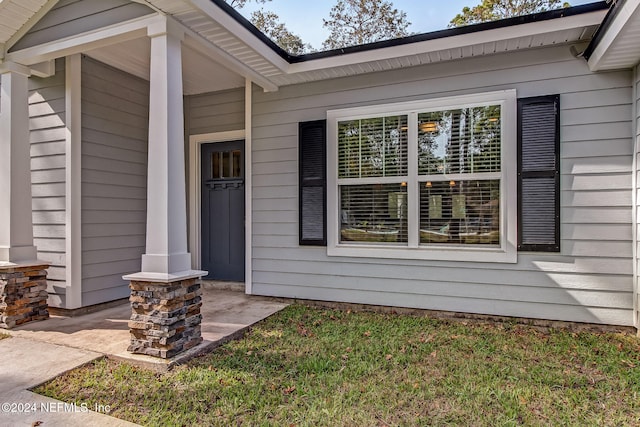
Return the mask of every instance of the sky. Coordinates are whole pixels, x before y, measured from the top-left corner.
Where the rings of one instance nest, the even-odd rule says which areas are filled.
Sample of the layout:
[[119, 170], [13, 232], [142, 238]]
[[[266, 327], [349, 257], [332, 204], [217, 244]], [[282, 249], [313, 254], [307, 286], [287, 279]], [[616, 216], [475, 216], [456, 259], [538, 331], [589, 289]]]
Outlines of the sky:
[[[268, 10], [275, 12], [286, 25], [289, 30], [301, 37], [305, 43], [309, 43], [316, 49], [321, 50], [323, 42], [329, 33], [322, 27], [322, 18], [328, 19], [331, 7], [336, 4], [337, 0], [272, 0], [261, 6]], [[409, 28], [409, 33], [423, 33], [446, 29], [450, 20], [466, 6], [472, 7], [482, 0], [392, 0], [394, 7], [407, 13], [407, 17], [411, 24]], [[252, 1], [239, 11], [248, 18], [253, 10], [261, 8]], [[569, 0], [570, 4], [574, 6], [590, 3], [597, 0]]]

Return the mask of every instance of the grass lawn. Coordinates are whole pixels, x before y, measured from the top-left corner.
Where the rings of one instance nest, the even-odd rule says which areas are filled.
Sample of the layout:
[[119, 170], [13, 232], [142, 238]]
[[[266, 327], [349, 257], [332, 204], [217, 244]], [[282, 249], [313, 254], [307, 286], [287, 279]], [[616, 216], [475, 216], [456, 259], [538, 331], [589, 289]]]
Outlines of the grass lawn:
[[524, 325], [436, 320], [423, 317], [324, 310], [293, 305], [254, 327], [243, 339], [229, 343], [210, 354], [165, 374], [160, 374], [105, 359], [71, 372], [38, 388], [36, 392], [69, 402], [110, 405], [114, 416], [148, 426], [197, 425], [326, 425], [331, 426], [434, 425], [640, 425], [640, 340], [632, 335], [554, 330], [548, 332]]

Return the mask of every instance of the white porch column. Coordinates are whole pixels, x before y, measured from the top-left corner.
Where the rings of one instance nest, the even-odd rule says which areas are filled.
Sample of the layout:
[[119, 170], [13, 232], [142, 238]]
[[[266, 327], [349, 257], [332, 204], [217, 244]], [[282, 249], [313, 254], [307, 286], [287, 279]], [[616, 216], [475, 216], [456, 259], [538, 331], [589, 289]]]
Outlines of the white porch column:
[[191, 271], [191, 259], [187, 247], [187, 230], [184, 149], [183, 87], [182, 80], [182, 59], [181, 50], [182, 34], [175, 34], [170, 31], [169, 24], [150, 35], [151, 39], [150, 90], [148, 170], [148, 183], [146, 253], [142, 257], [142, 273], [158, 273], [166, 275]]
[[37, 252], [33, 242], [30, 153], [28, 98], [28, 70], [1, 70], [0, 119], [0, 262], [13, 262], [36, 261]]
[[181, 45], [183, 35], [177, 25], [169, 17], [160, 23], [149, 27], [148, 34], [151, 40], [148, 166], [146, 252], [142, 257], [142, 272], [123, 277], [130, 281], [132, 314], [129, 323], [131, 343], [127, 351], [163, 358], [170, 358], [201, 343], [201, 293], [199, 280], [206, 272], [191, 269], [191, 258], [187, 248], [186, 179], [184, 157], [184, 124]]
[[32, 201], [30, 155], [28, 96], [28, 81], [29, 71], [16, 64], [6, 64], [0, 70], [0, 244], [0, 328], [11, 328], [35, 320], [48, 319], [46, 271], [48, 264], [37, 260], [37, 251], [33, 241]]

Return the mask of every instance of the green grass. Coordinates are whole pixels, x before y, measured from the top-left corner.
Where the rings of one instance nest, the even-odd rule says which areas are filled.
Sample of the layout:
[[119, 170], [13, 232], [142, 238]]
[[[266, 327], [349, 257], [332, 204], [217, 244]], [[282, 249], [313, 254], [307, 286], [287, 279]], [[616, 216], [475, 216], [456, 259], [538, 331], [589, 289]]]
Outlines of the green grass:
[[515, 324], [450, 321], [411, 316], [323, 310], [293, 305], [254, 327], [243, 339], [229, 343], [212, 353], [163, 375], [109, 360], [101, 360], [51, 381], [34, 391], [65, 401], [110, 405], [114, 416], [149, 426], [216, 425], [324, 425], [328, 426], [437, 425], [640, 425], [640, 340], [631, 335], [560, 330], [542, 331], [533, 327]]
[[0, 340], [7, 338], [10, 338], [10, 335], [6, 334], [0, 332]]

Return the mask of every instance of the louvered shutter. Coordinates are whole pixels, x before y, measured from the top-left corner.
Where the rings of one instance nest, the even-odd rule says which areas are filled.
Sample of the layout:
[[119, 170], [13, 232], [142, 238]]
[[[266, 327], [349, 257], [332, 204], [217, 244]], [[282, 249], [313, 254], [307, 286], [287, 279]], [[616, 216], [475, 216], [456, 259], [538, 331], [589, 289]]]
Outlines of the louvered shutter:
[[560, 252], [560, 195], [559, 144], [560, 140], [559, 95], [518, 99], [518, 188], [519, 200], [518, 249], [524, 251]]
[[326, 246], [326, 120], [303, 122], [299, 124], [299, 245], [311, 245]]

